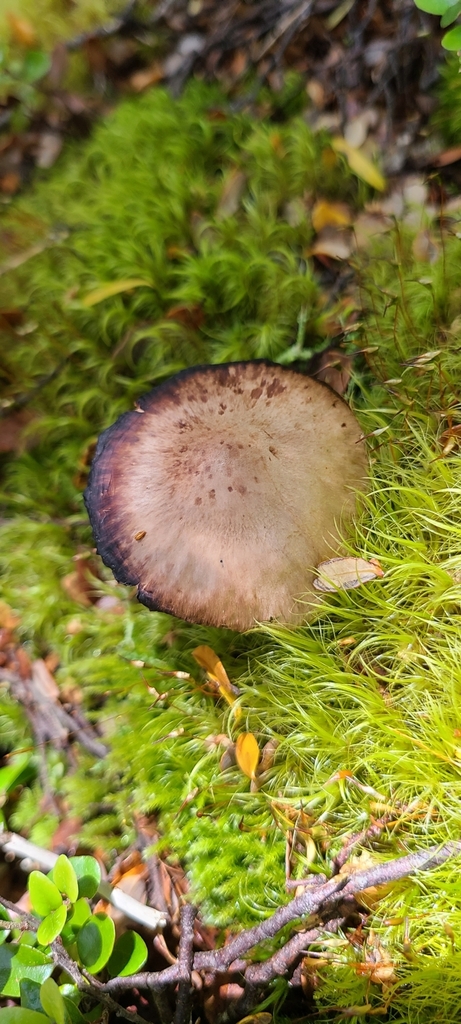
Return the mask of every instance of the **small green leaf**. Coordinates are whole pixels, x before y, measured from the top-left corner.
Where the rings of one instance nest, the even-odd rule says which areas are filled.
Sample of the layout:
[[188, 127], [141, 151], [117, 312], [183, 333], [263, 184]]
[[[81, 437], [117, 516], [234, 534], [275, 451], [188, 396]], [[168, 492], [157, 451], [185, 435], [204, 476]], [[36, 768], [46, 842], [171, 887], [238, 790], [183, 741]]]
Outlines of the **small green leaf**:
[[146, 962], [148, 954], [147, 946], [142, 938], [138, 933], [129, 930], [122, 934], [116, 941], [113, 952], [107, 964], [107, 968], [111, 977], [131, 975], [140, 970]]
[[62, 897], [56, 885], [45, 875], [41, 872], [36, 870], [31, 872], [28, 883], [28, 887], [32, 908], [36, 913], [42, 917], [46, 916], [52, 911], [57, 909], [62, 903]]
[[44, 1014], [23, 1007], [13, 1006], [0, 1009], [0, 1018], [1, 1024], [49, 1024], [50, 1018]]
[[441, 28], [444, 28], [453, 23], [461, 12], [461, 2], [459, 1], [443, 15], [440, 21]]
[[40, 999], [40, 983], [27, 979], [23, 979], [20, 983], [20, 994], [21, 1006], [28, 1009], [34, 1010], [38, 1012], [42, 1012], [42, 1005]]
[[461, 49], [461, 26], [457, 26], [456, 28], [452, 29], [442, 37], [442, 45], [445, 49], [452, 50], [456, 51]]
[[33, 83], [39, 80], [50, 70], [51, 64], [50, 57], [42, 51], [37, 51], [31, 50], [26, 55], [24, 59], [21, 71], [21, 78], [28, 83]]
[[85, 898], [80, 898], [72, 907], [67, 919], [66, 925], [62, 932], [62, 939], [67, 944], [74, 942], [77, 934], [82, 927], [91, 915], [91, 909], [88, 902]]
[[[9, 915], [5, 908], [0, 905], [0, 920], [6, 921], [10, 921]], [[6, 930], [0, 930], [0, 945], [3, 944], [10, 934], [10, 931]]]
[[96, 894], [101, 878], [101, 873], [99, 865], [95, 858], [90, 856], [80, 856], [70, 858], [70, 862], [74, 869], [78, 882], [78, 893], [80, 897], [86, 897], [90, 899]]
[[65, 1024], [65, 1006], [63, 997], [56, 982], [50, 977], [41, 985], [40, 992], [40, 998], [43, 1009], [47, 1015], [55, 1021], [55, 1024]]
[[54, 966], [50, 957], [40, 950], [31, 947], [10, 942], [0, 947], [0, 992], [7, 997], [20, 997], [20, 984], [25, 978], [41, 984], [52, 973]]
[[88, 1024], [88, 1018], [84, 1016], [74, 1001], [70, 998], [64, 996], [64, 1003], [67, 1017], [71, 1024]]
[[9, 760], [8, 764], [0, 769], [0, 795], [8, 794], [19, 784], [28, 781], [33, 771], [33, 767], [30, 753], [24, 754], [13, 754]]
[[46, 946], [53, 942], [61, 932], [66, 922], [67, 916], [67, 910], [64, 904], [60, 904], [62, 905], [49, 913], [42, 921], [37, 932], [37, 939], [40, 945]]
[[53, 869], [49, 876], [57, 887], [61, 894], [65, 895], [73, 904], [77, 901], [79, 892], [77, 875], [73, 866], [68, 858], [64, 854], [59, 856]]
[[110, 958], [114, 946], [115, 936], [115, 927], [112, 919], [103, 913], [98, 913], [91, 916], [77, 935], [77, 945], [79, 956], [84, 966], [93, 974], [98, 973]]
[[25, 931], [12, 934], [19, 945], [26, 945], [30, 947], [36, 946], [37, 942], [37, 935], [35, 931], [25, 930]]
[[427, 13], [442, 16], [458, 1], [456, 0], [415, 0], [415, 5], [421, 10]]

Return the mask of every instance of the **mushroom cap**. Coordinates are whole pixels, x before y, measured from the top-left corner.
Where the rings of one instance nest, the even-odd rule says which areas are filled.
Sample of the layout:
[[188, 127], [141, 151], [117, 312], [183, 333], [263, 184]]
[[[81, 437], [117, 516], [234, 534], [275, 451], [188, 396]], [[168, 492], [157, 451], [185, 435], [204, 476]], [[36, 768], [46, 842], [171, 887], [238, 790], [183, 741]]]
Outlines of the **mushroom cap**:
[[244, 630], [261, 621], [274, 619], [293, 624], [307, 618], [306, 600], [311, 604], [319, 600], [313, 588], [314, 566], [339, 551], [339, 531], [354, 512], [357, 490], [364, 490], [367, 462], [359, 425], [346, 403], [326, 386], [300, 373], [265, 360], [195, 367], [182, 371], [141, 398], [135, 410], [124, 414], [99, 437], [85, 498], [99, 553], [119, 582], [138, 586], [138, 599], [150, 609], [166, 611], [189, 621]]

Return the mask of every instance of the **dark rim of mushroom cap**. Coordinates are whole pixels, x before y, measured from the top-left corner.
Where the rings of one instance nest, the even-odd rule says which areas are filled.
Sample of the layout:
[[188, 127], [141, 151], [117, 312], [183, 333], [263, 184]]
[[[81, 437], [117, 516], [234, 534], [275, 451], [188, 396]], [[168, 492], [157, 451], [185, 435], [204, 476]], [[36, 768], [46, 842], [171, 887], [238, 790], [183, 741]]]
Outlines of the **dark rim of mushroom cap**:
[[125, 413], [99, 437], [85, 498], [99, 554], [119, 582], [138, 586], [138, 599], [152, 610], [166, 611], [186, 620], [243, 630], [260, 621], [276, 619], [290, 624], [306, 618], [308, 604], [318, 600], [313, 589], [313, 568], [322, 560], [338, 553], [339, 531], [354, 512], [357, 490], [364, 490], [367, 463], [359, 426], [347, 404], [328, 387], [296, 371], [263, 360], [194, 367], [182, 371], [141, 398], [133, 411]]

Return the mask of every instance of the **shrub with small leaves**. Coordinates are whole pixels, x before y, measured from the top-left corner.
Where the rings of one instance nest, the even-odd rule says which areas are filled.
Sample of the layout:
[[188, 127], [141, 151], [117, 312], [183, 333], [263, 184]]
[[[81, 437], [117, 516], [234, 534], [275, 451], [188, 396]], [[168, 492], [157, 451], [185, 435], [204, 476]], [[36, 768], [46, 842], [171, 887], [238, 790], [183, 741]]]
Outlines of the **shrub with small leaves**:
[[[447, 27], [455, 22], [461, 13], [461, 0], [415, 0], [416, 6], [423, 11], [440, 17], [440, 23], [442, 28]], [[442, 45], [445, 49], [453, 51], [461, 51], [461, 24], [449, 30], [442, 38]]]
[[[63, 946], [76, 967], [95, 975], [104, 970], [106, 977], [125, 976], [137, 972], [145, 963], [148, 951], [144, 939], [129, 930], [116, 939], [114, 922], [105, 912], [92, 913], [90, 900], [96, 895], [101, 878], [99, 865], [92, 856], [68, 857], [60, 855], [49, 875], [37, 870], [30, 873], [28, 887], [32, 912], [37, 918], [37, 930], [18, 931], [13, 924], [11, 932], [2, 929], [0, 949], [0, 995], [19, 999], [21, 1005], [0, 1009], [0, 1024], [44, 1024], [45, 1019], [59, 1024], [80, 1024], [85, 1020], [93, 1019], [94, 1007], [85, 1015], [78, 1006], [82, 994], [62, 970], [56, 981], [52, 976], [58, 962], [52, 945], [60, 936], [59, 949]], [[1, 920], [9, 920], [7, 912], [0, 907]]]

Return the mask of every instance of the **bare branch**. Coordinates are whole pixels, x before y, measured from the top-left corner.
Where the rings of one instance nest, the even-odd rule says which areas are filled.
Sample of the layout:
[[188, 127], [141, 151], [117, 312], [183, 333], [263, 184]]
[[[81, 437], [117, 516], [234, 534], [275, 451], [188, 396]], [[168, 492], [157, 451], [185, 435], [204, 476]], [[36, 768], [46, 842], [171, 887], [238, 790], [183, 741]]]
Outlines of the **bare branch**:
[[180, 915], [181, 933], [180, 938], [177, 964], [180, 977], [174, 1020], [174, 1024], [189, 1024], [191, 1015], [191, 977], [193, 961], [194, 924], [196, 913], [196, 908], [189, 904], [184, 904], [181, 908]]

